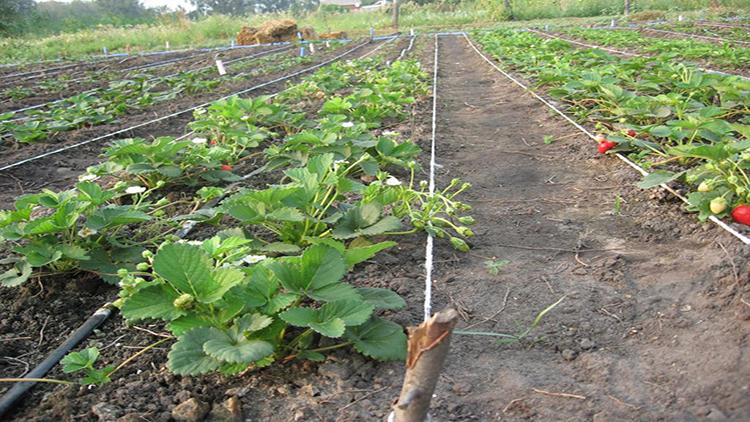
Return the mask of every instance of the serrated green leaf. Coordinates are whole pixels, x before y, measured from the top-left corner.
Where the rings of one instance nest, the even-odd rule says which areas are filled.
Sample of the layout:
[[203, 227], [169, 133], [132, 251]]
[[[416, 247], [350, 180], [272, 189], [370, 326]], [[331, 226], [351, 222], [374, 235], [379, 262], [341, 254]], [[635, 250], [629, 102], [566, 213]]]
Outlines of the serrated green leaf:
[[77, 352], [70, 352], [60, 361], [63, 366], [63, 373], [71, 373], [86, 369], [87, 368], [93, 368], [93, 365], [99, 357], [99, 350], [95, 347], [90, 347]]
[[129, 321], [136, 321], [144, 319], [161, 319], [167, 321], [173, 320], [181, 316], [185, 315], [185, 311], [175, 307], [173, 302], [180, 295], [168, 286], [162, 285], [153, 285], [141, 289], [125, 300], [121, 310], [123, 317]]
[[234, 342], [231, 338], [225, 335], [223, 338], [208, 340], [203, 347], [205, 352], [209, 355], [221, 361], [231, 363], [251, 363], [270, 355], [274, 352], [274, 347], [272, 344], [262, 340], [244, 339], [238, 342]]
[[685, 171], [677, 173], [671, 172], [664, 170], [657, 170], [644, 177], [637, 185], [639, 188], [646, 189], [652, 188], [671, 181], [676, 179], [683, 175]]
[[291, 325], [299, 327], [307, 327], [311, 323], [315, 321], [317, 317], [317, 313], [315, 309], [304, 307], [293, 307], [295, 308], [290, 308], [279, 314], [279, 317]]
[[3, 260], [2, 264], [14, 264], [11, 268], [1, 274], [0, 275], [0, 285], [8, 287], [14, 287], [23, 284], [29, 278], [32, 273], [32, 265], [24, 258], [17, 258], [19, 259]]
[[[228, 289], [241, 280], [242, 274], [237, 275], [238, 269], [225, 269], [212, 274], [212, 260], [200, 248], [186, 244], [169, 244], [164, 246], [159, 250], [154, 258], [153, 267], [154, 271], [170, 283], [174, 288], [183, 293], [188, 293], [194, 296], [197, 301], [204, 303], [211, 303], [221, 298]], [[213, 279], [215, 274], [217, 280]]]
[[309, 327], [315, 331], [327, 337], [333, 338], [337, 338], [341, 337], [344, 333], [346, 328], [344, 321], [338, 318], [333, 319], [321, 322], [313, 322], [309, 324]]
[[403, 360], [406, 356], [406, 344], [407, 338], [403, 331], [402, 327], [390, 321], [375, 317], [364, 324], [353, 327], [348, 327], [344, 336], [348, 340], [352, 342], [355, 349], [362, 354], [378, 360]]
[[306, 249], [300, 257], [286, 257], [277, 259], [268, 265], [285, 289], [297, 294], [303, 294], [313, 297], [317, 291], [338, 283], [346, 271], [346, 267], [342, 254], [335, 249], [322, 245], [315, 245]]
[[129, 206], [117, 206], [111, 205], [97, 210], [88, 216], [86, 223], [86, 227], [95, 230], [100, 231], [106, 228], [110, 228], [128, 224], [149, 221], [152, 217], [143, 212], [134, 210]]
[[386, 241], [371, 245], [362, 247], [352, 247], [347, 249], [344, 253], [345, 259], [348, 266], [350, 268], [359, 263], [371, 258], [381, 251], [394, 246], [398, 243], [391, 241]]
[[364, 301], [372, 306], [376, 309], [392, 310], [401, 309], [406, 306], [405, 300], [395, 292], [389, 289], [379, 288], [357, 288], [357, 291], [361, 296]]
[[212, 327], [200, 327], [189, 331], [182, 336], [178, 340], [172, 347], [168, 355], [168, 360], [167, 367], [174, 373], [180, 375], [195, 375], [204, 374], [216, 370], [221, 366], [221, 362], [213, 357], [206, 354], [203, 347], [206, 342], [213, 340], [221, 340], [225, 335], [218, 330]]
[[324, 304], [318, 311], [318, 320], [325, 321], [340, 318], [346, 326], [354, 326], [359, 325], [367, 321], [374, 311], [374, 307], [368, 303], [358, 300], [337, 300]]

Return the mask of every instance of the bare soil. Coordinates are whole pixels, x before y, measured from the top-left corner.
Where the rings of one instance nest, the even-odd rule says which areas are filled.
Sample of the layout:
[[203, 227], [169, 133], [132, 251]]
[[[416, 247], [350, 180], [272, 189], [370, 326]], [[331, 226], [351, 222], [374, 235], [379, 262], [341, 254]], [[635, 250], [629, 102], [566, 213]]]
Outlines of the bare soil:
[[[595, 145], [482, 61], [460, 37], [442, 37], [439, 42], [438, 120], [437, 125], [438, 188], [458, 176], [474, 185], [463, 199], [473, 205], [476, 224], [471, 253], [456, 253], [445, 241], [436, 242], [434, 310], [453, 305], [464, 317], [458, 329], [513, 334], [528, 326], [540, 310], [565, 297], [527, 338], [509, 345], [498, 345], [491, 336], [454, 335], [449, 360], [433, 400], [432, 413], [435, 420], [750, 420], [750, 367], [747, 363], [750, 326], [749, 248], [712, 225], [702, 225], [674, 199], [660, 192], [635, 189], [636, 175], [616, 159], [596, 154]], [[230, 397], [238, 398], [245, 417], [251, 420], [309, 421], [382, 421], [401, 384], [402, 364], [370, 362], [346, 351], [336, 352], [322, 364], [292, 363], [229, 379], [217, 376], [185, 378], [166, 373], [166, 348], [151, 351], [126, 367], [111, 384], [95, 389], [39, 385], [11, 416], [11, 420], [170, 420], [174, 407], [193, 397], [215, 406]], [[54, 344], [64, 337], [66, 330], [40, 331], [39, 321], [77, 325], [87, 313], [54, 303], [96, 303], [109, 295], [92, 287], [88, 293], [73, 295], [62, 282], [41, 288], [31, 283], [14, 300], [16, 313], [4, 314], [0, 324], [2, 354], [0, 376], [17, 376], [40, 344]], [[407, 309], [385, 316], [404, 325], [418, 324], [422, 318], [424, 235], [401, 239], [399, 246], [366, 263], [350, 275], [352, 284], [392, 288], [407, 299]], [[160, 338], [140, 329], [127, 328], [116, 316], [82, 346], [99, 345], [105, 363], [117, 363]], [[431, 99], [421, 99], [411, 120], [396, 129], [429, 148]], [[426, 69], [432, 69], [432, 39], [420, 42], [420, 59]], [[509, 260], [495, 276], [485, 267], [488, 260]], [[558, 139], [550, 145], [542, 143], [546, 134]], [[25, 309], [48, 304], [30, 316]], [[159, 335], [161, 326], [141, 326]], [[7, 290], [0, 290], [5, 304], [11, 299]], [[49, 376], [64, 377], [57, 368]]]

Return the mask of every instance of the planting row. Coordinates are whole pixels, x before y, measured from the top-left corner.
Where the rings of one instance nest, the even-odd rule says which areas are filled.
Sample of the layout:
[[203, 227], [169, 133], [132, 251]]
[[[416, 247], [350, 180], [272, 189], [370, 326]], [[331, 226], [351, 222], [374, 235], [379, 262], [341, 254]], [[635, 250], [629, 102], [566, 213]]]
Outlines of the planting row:
[[34, 75], [4, 81], [1, 95], [6, 99], [4, 107], [0, 108], [0, 113], [25, 106], [33, 105], [35, 101], [53, 96], [61, 97], [105, 87], [107, 83], [118, 80], [147, 75], [151, 77], [162, 76], [179, 71], [197, 70], [213, 63], [212, 58], [220, 58], [225, 61], [232, 60], [241, 60], [245, 57], [250, 57], [262, 52], [257, 50], [236, 49], [220, 52], [201, 52], [180, 57], [157, 61], [150, 61], [138, 60], [111, 63], [93, 70], [74, 70], [48, 75]]
[[596, 49], [581, 49], [561, 40], [549, 40], [528, 32], [499, 31], [475, 36], [487, 50], [498, 59], [537, 83], [549, 95], [563, 102], [569, 112], [580, 121], [595, 124], [600, 134], [599, 152], [621, 152], [653, 172], [639, 186], [646, 188], [677, 180], [688, 190], [689, 210], [697, 213], [702, 221], [713, 215], [723, 217], [730, 214], [739, 223], [750, 224], [750, 180], [747, 173], [750, 168], [750, 80], [702, 72], [694, 67], [672, 62], [664, 56], [652, 58], [621, 58]]
[[635, 31], [618, 30], [576, 29], [563, 30], [562, 33], [582, 40], [593, 42], [600, 45], [632, 49], [657, 56], [662, 60], [675, 61], [693, 61], [703, 63], [710, 67], [746, 72], [750, 63], [750, 48], [734, 46], [726, 44], [720, 46], [713, 43], [689, 39], [666, 39], [649, 37]]
[[[322, 358], [321, 352], [349, 346], [375, 359], [402, 359], [405, 354], [405, 336], [401, 327], [375, 315], [377, 310], [402, 308], [404, 301], [391, 290], [357, 287], [341, 280], [355, 265], [392, 246], [394, 237], [424, 231], [449, 240], [459, 251], [469, 248], [463, 238], [470, 236], [468, 206], [455, 198], [470, 186], [457, 180], [431, 196], [426, 183], [417, 181], [419, 147], [395, 133], [383, 129], [405, 121], [416, 100], [428, 94], [427, 76], [416, 61], [406, 60], [387, 65], [376, 58], [329, 65], [273, 98], [229, 99], [197, 111], [190, 126], [197, 134], [186, 141], [163, 136], [154, 140], [132, 139], [117, 141], [106, 151], [106, 161], [88, 170], [73, 190], [25, 195], [17, 199], [14, 210], [0, 213], [0, 235], [13, 252], [4, 262], [14, 264], [0, 279], [7, 287], [21, 284], [33, 274], [78, 270], [94, 272], [121, 288], [117, 305], [127, 320], [162, 320], [176, 339], [169, 354], [168, 368], [177, 374], [198, 374], [216, 371], [231, 375], [280, 360]], [[64, 361], [66, 372], [85, 371], [84, 383], [107, 383], [114, 368], [95, 369], [96, 351], [89, 349], [69, 355]], [[173, 235], [187, 221], [218, 225], [211, 238], [184, 242]], [[237, 191], [228, 183], [241, 179], [232, 171], [252, 159], [260, 161], [248, 186]]]
[[160, 103], [172, 100], [182, 95], [191, 95], [212, 90], [222, 84], [229, 84], [248, 79], [264, 74], [282, 71], [299, 64], [308, 62], [310, 58], [282, 52], [247, 61], [238, 61], [227, 66], [227, 75], [215, 76], [216, 68], [209, 68], [194, 72], [189, 71], [167, 76], [152, 78], [146, 75], [111, 82], [107, 88], [95, 92], [83, 93], [56, 103], [51, 103], [43, 109], [36, 109], [25, 112], [25, 116], [18, 118], [11, 112], [0, 115], [0, 133], [22, 143], [45, 141], [54, 134], [83, 127], [89, 127], [115, 121], [118, 117]]
[[746, 42], [750, 42], [750, 27], [745, 27], [722, 24], [697, 24], [682, 23], [665, 26], [660, 25], [654, 27], [655, 29], [666, 30], [688, 34], [708, 37], [721, 38], [727, 40], [727, 42], [737, 41]]

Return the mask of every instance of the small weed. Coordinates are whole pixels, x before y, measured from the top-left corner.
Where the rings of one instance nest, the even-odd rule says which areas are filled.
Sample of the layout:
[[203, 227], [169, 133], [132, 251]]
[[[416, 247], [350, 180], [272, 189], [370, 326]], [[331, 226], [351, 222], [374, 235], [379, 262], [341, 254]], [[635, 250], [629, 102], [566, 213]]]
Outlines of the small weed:
[[489, 274], [494, 275], [498, 275], [501, 269], [511, 262], [509, 260], [501, 259], [500, 260], [494, 259], [489, 259], [485, 261], [485, 266]]

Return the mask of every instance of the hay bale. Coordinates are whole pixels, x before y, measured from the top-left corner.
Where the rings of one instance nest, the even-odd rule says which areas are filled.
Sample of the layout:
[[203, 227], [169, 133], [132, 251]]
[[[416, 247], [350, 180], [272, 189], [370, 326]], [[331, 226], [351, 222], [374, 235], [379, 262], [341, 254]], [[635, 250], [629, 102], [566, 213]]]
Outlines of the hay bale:
[[323, 40], [338, 39], [345, 39], [346, 37], [346, 33], [342, 31], [336, 31], [338, 32], [333, 32], [323, 33], [319, 35], [319, 39]]
[[284, 19], [280, 20], [270, 21], [264, 23], [257, 31], [256, 38], [259, 43], [264, 43], [290, 41], [297, 39], [297, 25], [295, 21], [290, 19]]
[[236, 38], [236, 43], [239, 45], [250, 45], [257, 44], [256, 36], [258, 31], [256, 28], [248, 27], [243, 27], [239, 33]]

